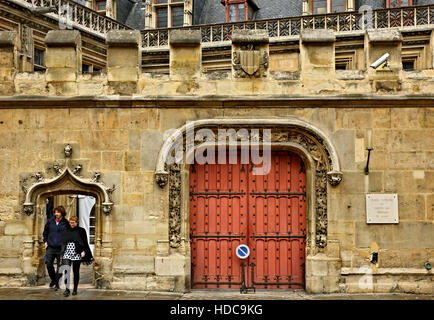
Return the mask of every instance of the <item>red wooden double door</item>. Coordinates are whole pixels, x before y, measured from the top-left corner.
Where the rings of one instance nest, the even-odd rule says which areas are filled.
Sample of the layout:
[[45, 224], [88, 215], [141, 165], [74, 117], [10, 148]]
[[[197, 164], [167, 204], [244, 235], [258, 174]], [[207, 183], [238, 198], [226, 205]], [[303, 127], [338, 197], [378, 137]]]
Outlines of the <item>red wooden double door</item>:
[[261, 167], [253, 164], [242, 164], [239, 156], [236, 164], [195, 164], [190, 167], [190, 227], [192, 282], [192, 289], [239, 289], [242, 282], [241, 261], [234, 252], [239, 244], [247, 244], [250, 249], [250, 257], [244, 260], [246, 286], [254, 286], [259, 289], [304, 289], [304, 273], [306, 234], [306, 177], [304, 165], [299, 156], [288, 151], [273, 151], [271, 155], [271, 169], [266, 175], [253, 175], [253, 167]]

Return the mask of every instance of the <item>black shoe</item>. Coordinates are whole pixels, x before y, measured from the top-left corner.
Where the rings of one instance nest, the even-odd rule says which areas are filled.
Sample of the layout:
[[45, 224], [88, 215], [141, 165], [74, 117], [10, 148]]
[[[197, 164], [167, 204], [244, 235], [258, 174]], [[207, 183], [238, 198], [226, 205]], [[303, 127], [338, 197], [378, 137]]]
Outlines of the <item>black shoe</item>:
[[49, 288], [53, 288], [55, 286], [56, 282], [55, 281], [51, 281], [49, 285]]
[[54, 291], [58, 291], [60, 288], [58, 283], [57, 282], [54, 288]]
[[72, 293], [73, 296], [77, 295], [77, 290], [73, 290]]
[[68, 297], [70, 294], [70, 290], [68, 289], [66, 289], [63, 294], [65, 296], [63, 297]]

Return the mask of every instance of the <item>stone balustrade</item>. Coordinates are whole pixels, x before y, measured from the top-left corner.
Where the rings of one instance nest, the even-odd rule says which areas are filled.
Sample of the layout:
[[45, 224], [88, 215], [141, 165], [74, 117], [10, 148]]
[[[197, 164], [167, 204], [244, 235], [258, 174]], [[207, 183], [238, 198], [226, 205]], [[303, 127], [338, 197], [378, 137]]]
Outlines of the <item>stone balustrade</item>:
[[[407, 94], [414, 93], [430, 95], [434, 91], [433, 72], [431, 68], [409, 72], [402, 71], [401, 58], [402, 36], [397, 28], [385, 31], [372, 29], [365, 34], [364, 62], [359, 70], [335, 70], [335, 34], [329, 30], [304, 30], [299, 40], [299, 55], [284, 55], [279, 59], [296, 59], [295, 64], [299, 66], [296, 70], [290, 71], [275, 65], [271, 68], [272, 59], [267, 34], [260, 31], [238, 31], [234, 33], [231, 57], [232, 70], [219, 72], [203, 72], [202, 67], [200, 36], [199, 32], [186, 30], [173, 33], [170, 44], [170, 75], [149, 72], [140, 65], [140, 31], [110, 31], [107, 36], [108, 63], [106, 73], [93, 74], [81, 74], [81, 39], [78, 31], [62, 30], [48, 32], [46, 39], [46, 51], [47, 71], [43, 73], [16, 73], [16, 45], [10, 32], [0, 32], [0, 38], [7, 39], [1, 43], [1, 50], [9, 54], [3, 56], [2, 73], [9, 79], [2, 85], [0, 95], [4, 96], [37, 95], [50, 96], [54, 95], [75, 96], [136, 95], [146, 98], [186, 96], [197, 97], [211, 95], [216, 98], [231, 96], [253, 97], [258, 94], [287, 98], [314, 96], [318, 94], [329, 96], [338, 95]], [[385, 53], [389, 53], [389, 67], [374, 69], [369, 66]], [[431, 57], [434, 51], [433, 37], [431, 36], [429, 51]], [[431, 66], [432, 56], [427, 63]]]

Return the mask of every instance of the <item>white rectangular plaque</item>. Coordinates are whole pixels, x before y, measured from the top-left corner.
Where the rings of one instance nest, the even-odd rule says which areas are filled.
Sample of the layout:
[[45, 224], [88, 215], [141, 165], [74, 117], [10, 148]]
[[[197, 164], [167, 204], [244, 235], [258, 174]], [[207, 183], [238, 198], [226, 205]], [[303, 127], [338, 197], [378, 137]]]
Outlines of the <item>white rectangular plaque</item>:
[[398, 213], [398, 194], [366, 194], [366, 200], [367, 224], [396, 224], [399, 222]]

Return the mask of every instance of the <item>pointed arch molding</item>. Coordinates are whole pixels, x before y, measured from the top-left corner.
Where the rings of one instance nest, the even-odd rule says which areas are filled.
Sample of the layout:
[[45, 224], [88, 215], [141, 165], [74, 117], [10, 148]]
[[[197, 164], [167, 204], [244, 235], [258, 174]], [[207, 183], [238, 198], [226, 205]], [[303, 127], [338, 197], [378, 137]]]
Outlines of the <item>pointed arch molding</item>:
[[[172, 155], [174, 147], [180, 141], [185, 142], [187, 130], [194, 129], [194, 134], [199, 130], [204, 128], [214, 130], [216, 139], [218, 129], [271, 129], [271, 144], [276, 146], [288, 143], [299, 146], [301, 150], [305, 150], [305, 156], [313, 160], [313, 167], [311, 171], [314, 176], [313, 197], [313, 202], [315, 217], [315, 243], [317, 247], [324, 248], [327, 243], [327, 182], [332, 186], [338, 186], [343, 178], [336, 149], [332, 143], [322, 131], [311, 124], [297, 118], [275, 119], [239, 119], [215, 118], [192, 121], [176, 130], [166, 139], [159, 153], [155, 173], [155, 181], [162, 189], [169, 183], [169, 242], [171, 247], [175, 248], [181, 246], [181, 212], [182, 194], [181, 165], [176, 163], [168, 165], [168, 160]], [[195, 149], [204, 142], [194, 140]], [[183, 147], [185, 152], [186, 147], [184, 142]]]
[[[43, 174], [39, 172], [30, 176], [34, 182], [29, 185], [26, 184], [27, 181], [21, 181], [22, 188], [25, 193], [25, 200], [23, 204], [24, 212], [28, 215], [33, 214], [38, 195], [49, 189], [50, 191], [53, 186], [53, 190], [59, 185], [69, 180], [74, 185], [78, 186], [79, 188], [88, 190], [93, 192], [100, 197], [102, 202], [101, 205], [104, 213], [108, 214], [112, 211], [113, 203], [111, 200], [111, 194], [114, 190], [115, 187], [111, 188], [106, 187], [103, 183], [99, 181], [101, 173], [97, 172], [94, 173], [92, 179], [84, 178], [79, 175], [79, 171], [83, 167], [79, 164], [72, 169], [70, 167], [70, 162], [68, 158], [64, 168], [57, 164], [53, 164], [53, 168], [55, 172], [55, 177], [51, 178], [44, 178]], [[65, 149], [65, 155], [67, 152], [68, 145]]]

